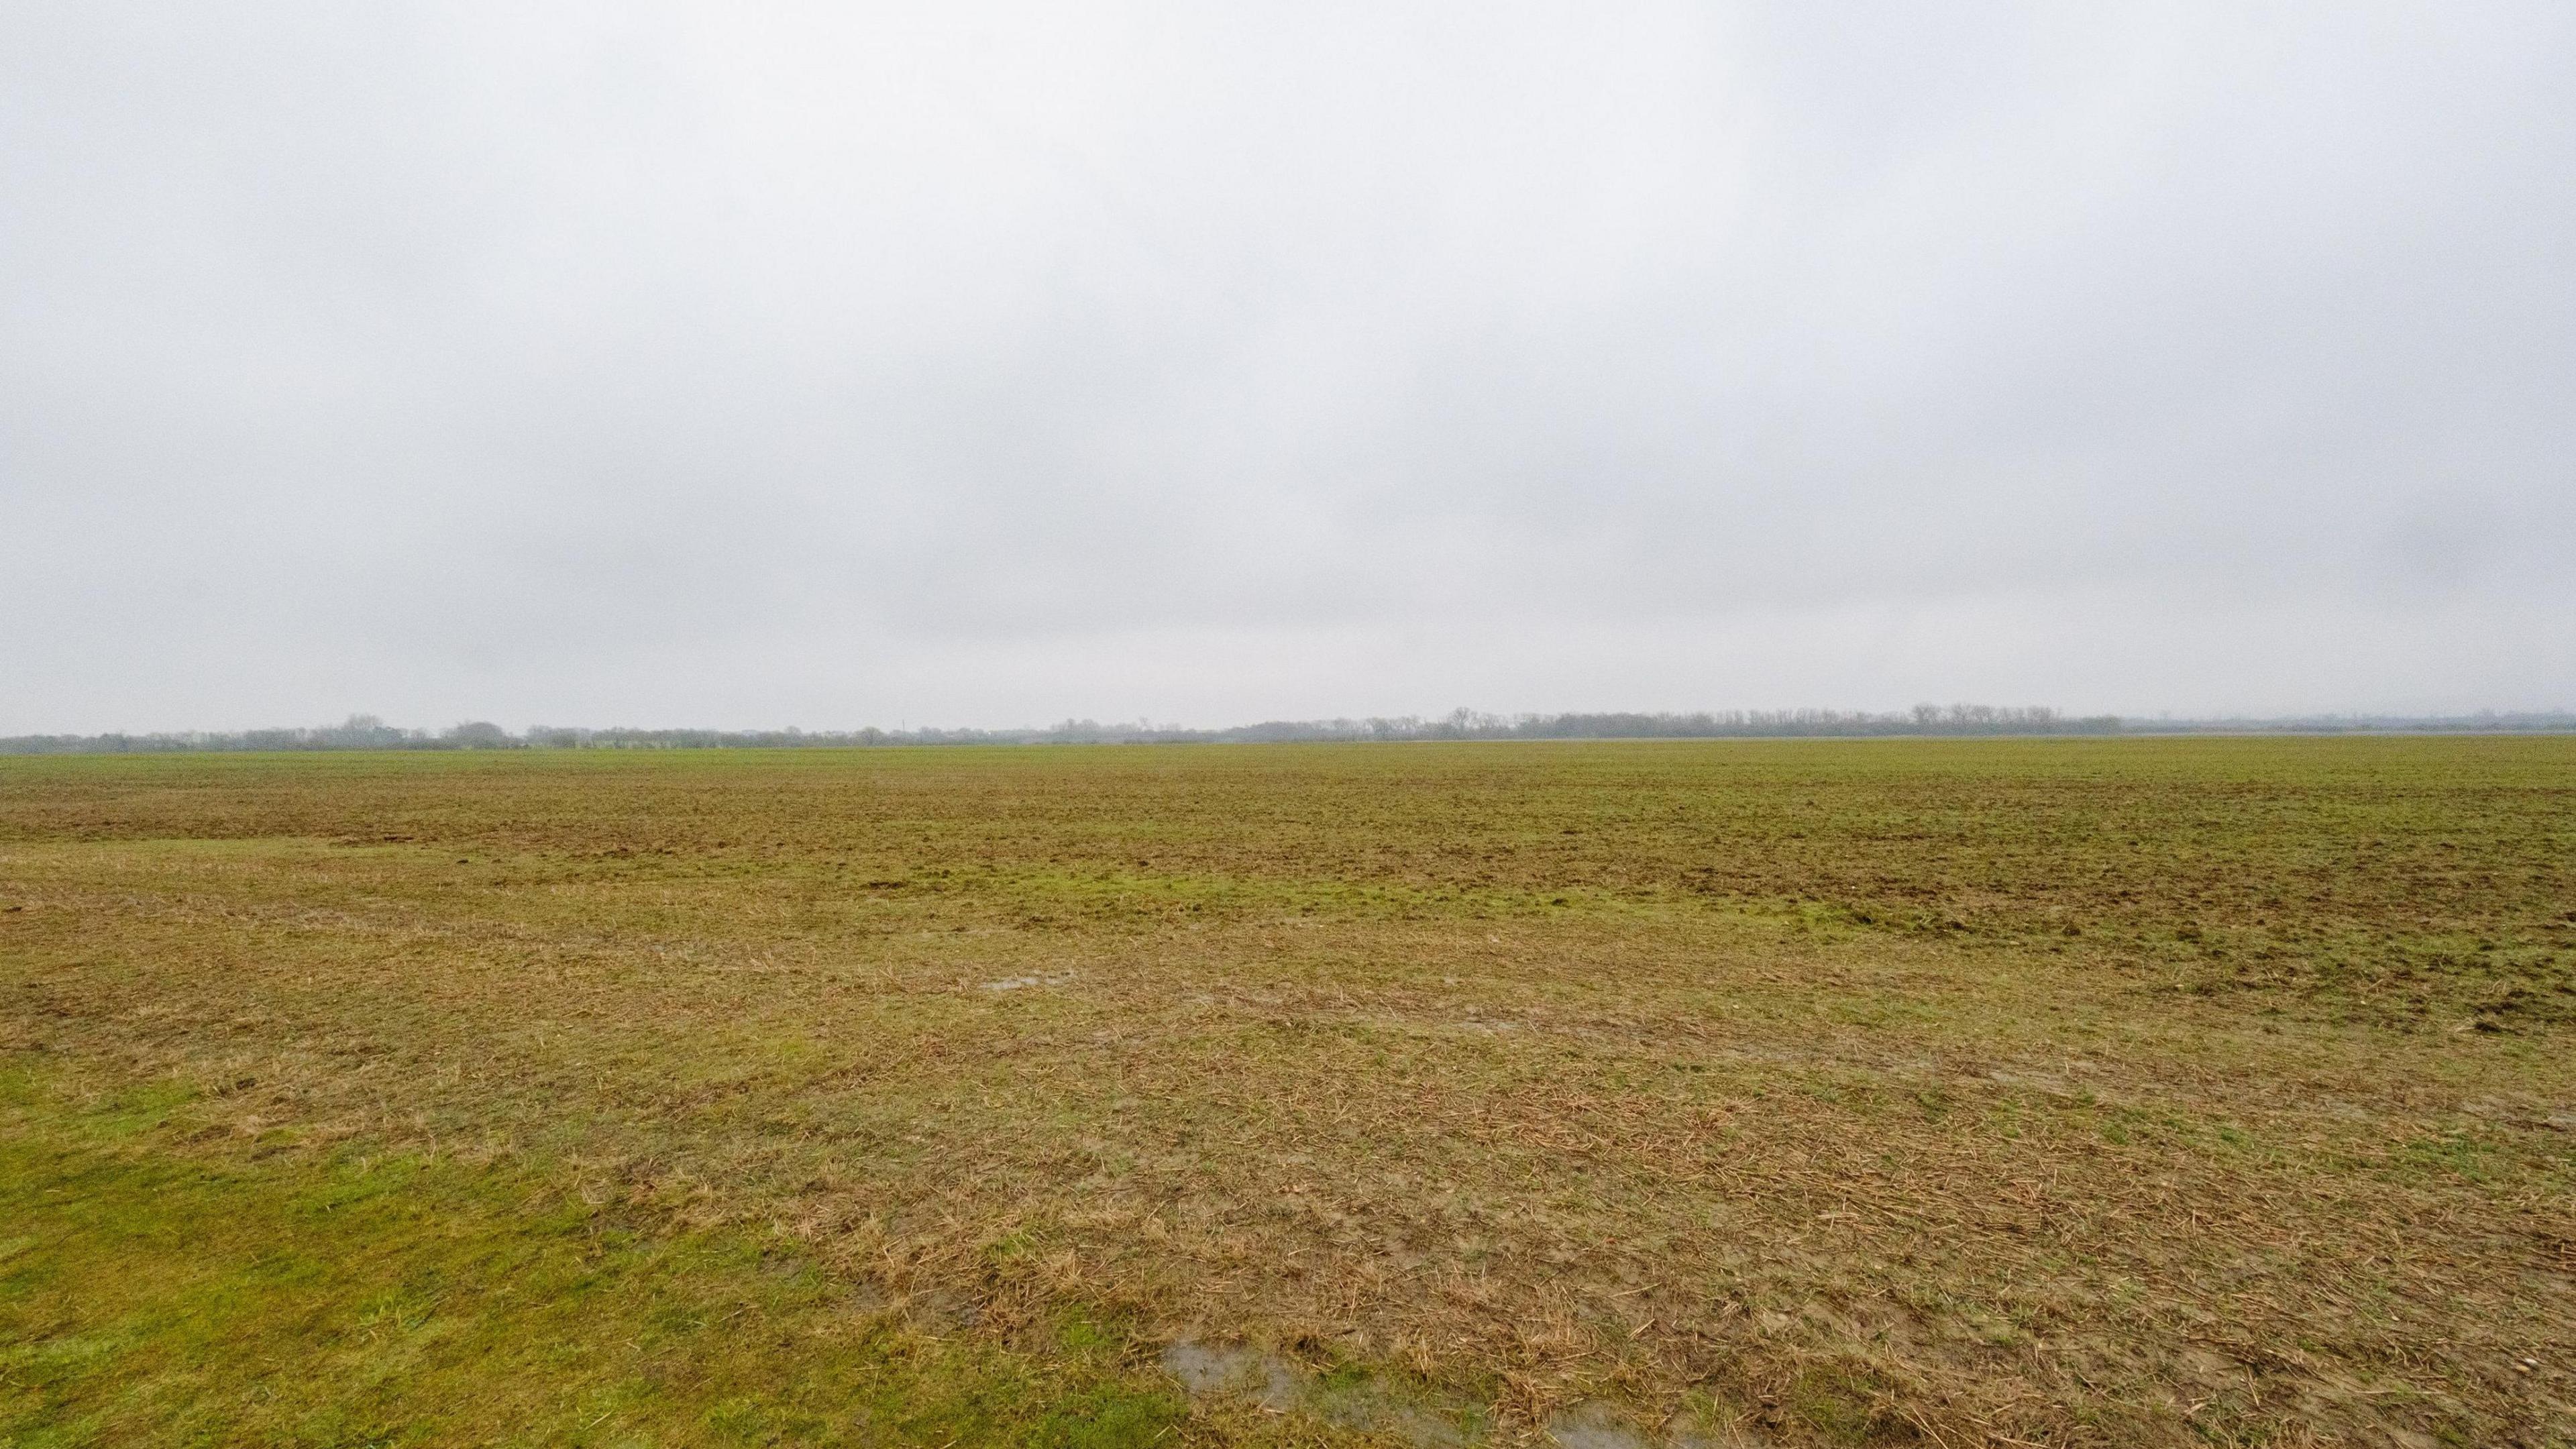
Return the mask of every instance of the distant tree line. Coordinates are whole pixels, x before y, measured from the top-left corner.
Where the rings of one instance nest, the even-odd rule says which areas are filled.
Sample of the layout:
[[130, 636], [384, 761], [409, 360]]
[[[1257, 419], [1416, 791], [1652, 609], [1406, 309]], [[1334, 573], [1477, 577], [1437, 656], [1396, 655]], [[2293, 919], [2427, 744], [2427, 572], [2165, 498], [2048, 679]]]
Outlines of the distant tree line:
[[1497, 715], [1461, 709], [1437, 718], [1405, 717], [1267, 722], [1220, 729], [1068, 719], [1052, 727], [1010, 730], [865, 728], [849, 731], [587, 728], [538, 725], [516, 735], [496, 724], [475, 720], [438, 731], [392, 727], [373, 715], [354, 715], [337, 726], [208, 732], [0, 737], [0, 754], [61, 754], [367, 750], [666, 749], [1058, 744], [1996, 736], [2210, 733], [2479, 733], [2576, 731], [2576, 713], [2491, 713], [2448, 717], [2318, 716], [2289, 719], [2151, 719], [2066, 715], [2049, 708], [1958, 704], [1884, 713], [1819, 710]]
[[354, 715], [339, 725], [232, 732], [24, 736], [0, 739], [0, 753], [138, 753], [369, 750], [774, 748], [938, 745], [1500, 740], [2112, 733], [2121, 727], [2116, 717], [2072, 718], [2046, 708], [1924, 705], [1903, 713], [1875, 714], [1824, 710], [1496, 715], [1461, 709], [1439, 718], [1399, 717], [1268, 722], [1220, 729], [1069, 719], [1051, 727], [1006, 730], [865, 728], [849, 731], [592, 728], [537, 725], [518, 735], [490, 722], [465, 722], [439, 732], [390, 726], [374, 715]]
[[2472, 714], [2440, 716], [2410, 716], [2379, 714], [2319, 715], [2275, 717], [2168, 718], [2123, 718], [2123, 731], [2144, 734], [2177, 733], [2325, 734], [2360, 733], [2459, 734], [2500, 733], [2576, 733], [2576, 714], [2566, 711], [2478, 712]]
[[1964, 704], [1947, 706], [1920, 705], [1908, 712], [1879, 714], [1815, 709], [1673, 713], [1634, 712], [1498, 715], [1462, 709], [1432, 720], [1410, 717], [1296, 722], [1280, 721], [1186, 734], [1217, 741], [1591, 739], [2112, 733], [2121, 727], [2117, 717], [2074, 718], [2044, 707], [2011, 708]]

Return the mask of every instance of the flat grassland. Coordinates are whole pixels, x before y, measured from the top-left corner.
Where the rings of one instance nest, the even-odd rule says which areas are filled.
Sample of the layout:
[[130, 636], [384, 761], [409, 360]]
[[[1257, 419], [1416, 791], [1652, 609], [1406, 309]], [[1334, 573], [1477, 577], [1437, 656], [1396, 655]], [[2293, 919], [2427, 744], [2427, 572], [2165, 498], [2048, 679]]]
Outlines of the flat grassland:
[[2576, 738], [1631, 743], [0, 759], [0, 1445], [257, 1443], [1515, 1444], [2479, 1444], [2576, 1444]]

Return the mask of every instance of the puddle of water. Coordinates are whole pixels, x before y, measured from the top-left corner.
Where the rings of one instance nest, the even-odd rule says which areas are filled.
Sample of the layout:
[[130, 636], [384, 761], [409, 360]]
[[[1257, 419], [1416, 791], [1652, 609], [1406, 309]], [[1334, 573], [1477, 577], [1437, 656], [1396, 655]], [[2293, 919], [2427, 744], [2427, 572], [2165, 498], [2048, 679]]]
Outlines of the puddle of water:
[[2047, 1073], [1993, 1069], [1986, 1074], [1989, 1080], [2002, 1085], [2034, 1088], [2043, 1092], [2061, 1096], [2070, 1094], [2070, 1084], [2062, 1077]]
[[1244, 1347], [1213, 1347], [1181, 1339], [1168, 1346], [1162, 1357], [1163, 1366], [1191, 1393], [1199, 1395], [1236, 1395], [1252, 1398], [1263, 1407], [1283, 1412], [1299, 1404], [1309, 1386], [1306, 1376], [1281, 1356]]
[[[1242, 1397], [1274, 1412], [1301, 1411], [1342, 1427], [1393, 1435], [1424, 1449], [1467, 1449], [1485, 1439], [1490, 1416], [1480, 1405], [1436, 1404], [1405, 1393], [1372, 1378], [1348, 1382], [1326, 1382], [1280, 1355], [1247, 1347], [1212, 1346], [1185, 1339], [1171, 1343], [1162, 1356], [1163, 1365], [1192, 1395]], [[1585, 1449], [1614, 1449], [1605, 1445]]]
[[1047, 975], [1029, 975], [1010, 977], [981, 983], [981, 989], [990, 992], [1003, 992], [1061, 985], [1073, 979], [1069, 972]]
[[[1282, 1355], [1250, 1347], [1211, 1345], [1183, 1338], [1168, 1345], [1160, 1363], [1192, 1396], [1244, 1399], [1274, 1413], [1301, 1412], [1340, 1427], [1395, 1437], [1421, 1449], [1478, 1449], [1495, 1431], [1490, 1405], [1419, 1392], [1381, 1377], [1338, 1375], [1320, 1377]], [[1671, 1425], [1663, 1434], [1641, 1428], [1612, 1403], [1588, 1400], [1555, 1414], [1544, 1426], [1544, 1442], [1554, 1449], [1740, 1449], [1763, 1441], [1731, 1426], [1690, 1422]]]
[[1579, 1404], [1552, 1417], [1547, 1426], [1548, 1437], [1560, 1449], [1653, 1449], [1653, 1441], [1616, 1415], [1610, 1407], [1596, 1402]]
[[1404, 1402], [1379, 1392], [1339, 1396], [1323, 1405], [1319, 1416], [1340, 1426], [1370, 1432], [1393, 1434], [1422, 1449], [1460, 1449], [1481, 1442], [1485, 1434], [1482, 1412], [1445, 1416], [1419, 1404]]

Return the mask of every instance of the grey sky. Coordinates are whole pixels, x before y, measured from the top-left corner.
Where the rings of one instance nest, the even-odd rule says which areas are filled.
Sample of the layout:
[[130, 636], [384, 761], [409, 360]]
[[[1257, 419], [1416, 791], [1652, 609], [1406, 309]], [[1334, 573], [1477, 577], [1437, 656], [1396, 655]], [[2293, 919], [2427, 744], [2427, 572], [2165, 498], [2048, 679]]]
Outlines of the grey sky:
[[1956, 698], [2135, 713], [2576, 706], [2576, 6], [2271, 5], [784, 7], [0, 4], [0, 732], [302, 723], [367, 709], [406, 723], [1019, 724], [1077, 715], [1190, 722], [1477, 708], [1889, 707]]

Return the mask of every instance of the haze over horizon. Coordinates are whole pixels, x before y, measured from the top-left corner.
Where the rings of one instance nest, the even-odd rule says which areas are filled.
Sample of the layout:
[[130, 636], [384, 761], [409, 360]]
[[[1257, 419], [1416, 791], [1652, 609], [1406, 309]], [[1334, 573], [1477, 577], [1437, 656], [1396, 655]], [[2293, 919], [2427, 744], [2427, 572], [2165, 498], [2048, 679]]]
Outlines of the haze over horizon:
[[2079, 715], [2447, 714], [2576, 706], [2576, 10], [2494, 5], [1315, 7], [941, 7], [21, 6], [0, 23], [0, 734], [257, 728], [372, 712], [416, 724], [1015, 727], [1077, 717], [1188, 723], [1439, 714], [2042, 703]]

